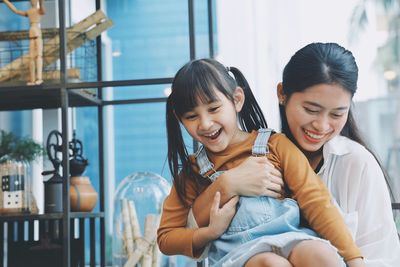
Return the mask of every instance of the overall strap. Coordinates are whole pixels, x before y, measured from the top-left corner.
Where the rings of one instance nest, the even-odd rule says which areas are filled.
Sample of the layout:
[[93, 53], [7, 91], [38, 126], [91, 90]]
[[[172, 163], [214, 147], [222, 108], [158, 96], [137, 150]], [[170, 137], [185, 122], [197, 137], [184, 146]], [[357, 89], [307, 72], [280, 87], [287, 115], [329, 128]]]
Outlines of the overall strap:
[[[197, 151], [194, 156], [196, 160], [197, 164], [199, 168], [199, 174], [205, 178], [210, 179], [213, 183], [224, 171], [216, 171], [214, 168], [214, 164], [210, 161], [208, 157], [205, 149], [203, 145], [200, 145]], [[272, 133], [272, 129], [262, 129], [264, 128], [258, 130], [258, 134], [252, 148], [252, 156], [264, 156], [269, 153], [268, 146], [268, 141]], [[212, 174], [208, 175], [206, 174], [213, 170]]]
[[199, 174], [204, 177], [207, 175], [205, 174], [212, 170], [216, 171], [213, 169], [214, 165], [212, 162], [210, 162], [206, 153], [205, 149], [203, 145], [199, 145], [199, 147], [197, 151], [194, 156], [196, 160], [197, 164], [199, 168]]
[[252, 148], [252, 155], [255, 156], [266, 156], [269, 152], [268, 146], [268, 142], [272, 132], [272, 129], [266, 128], [268, 129], [262, 128], [258, 130], [258, 134]]
[[[205, 149], [203, 145], [200, 145], [198, 150], [195, 154], [196, 161], [199, 168], [199, 174], [205, 178], [206, 178], [210, 179], [213, 183], [217, 178], [217, 177], [223, 173], [223, 171], [219, 171], [217, 172], [214, 168], [214, 164], [209, 160]], [[213, 173], [209, 175], [206, 174], [213, 170]]]

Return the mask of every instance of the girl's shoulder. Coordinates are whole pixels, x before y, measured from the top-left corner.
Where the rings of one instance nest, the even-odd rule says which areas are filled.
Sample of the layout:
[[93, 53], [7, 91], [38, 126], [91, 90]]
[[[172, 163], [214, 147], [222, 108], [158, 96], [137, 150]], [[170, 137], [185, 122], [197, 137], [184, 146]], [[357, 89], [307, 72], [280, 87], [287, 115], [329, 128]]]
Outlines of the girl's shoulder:
[[270, 153], [277, 155], [278, 157], [282, 157], [284, 155], [289, 155], [292, 157], [305, 157], [303, 153], [300, 150], [285, 134], [275, 132], [277, 133], [272, 134], [269, 140], [268, 145]]
[[284, 134], [282, 133], [274, 132], [271, 136], [269, 140], [268, 145], [271, 147], [277, 148], [281, 147], [286, 148], [294, 148], [296, 147], [294, 143]]

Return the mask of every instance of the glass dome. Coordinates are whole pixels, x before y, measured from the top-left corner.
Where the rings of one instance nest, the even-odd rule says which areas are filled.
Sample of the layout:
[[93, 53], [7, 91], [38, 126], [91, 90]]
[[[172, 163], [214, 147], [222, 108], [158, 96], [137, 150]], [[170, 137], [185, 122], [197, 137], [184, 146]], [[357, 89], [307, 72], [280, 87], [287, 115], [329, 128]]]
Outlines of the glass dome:
[[37, 213], [37, 209], [35, 206], [36, 204], [31, 197], [31, 177], [29, 165], [27, 162], [22, 161], [18, 161], [10, 159], [2, 160], [0, 164], [0, 200], [0, 214], [5, 213], [24, 213], [26, 212]]
[[156, 233], [164, 199], [169, 193], [170, 189], [170, 185], [166, 179], [157, 174], [149, 172], [138, 172], [124, 178], [118, 186], [115, 193], [114, 202], [113, 227], [113, 266], [124, 266], [127, 261], [130, 260], [129, 266], [135, 266], [136, 262], [141, 264], [141, 266], [162, 266], [162, 260], [161, 255], [156, 244]]

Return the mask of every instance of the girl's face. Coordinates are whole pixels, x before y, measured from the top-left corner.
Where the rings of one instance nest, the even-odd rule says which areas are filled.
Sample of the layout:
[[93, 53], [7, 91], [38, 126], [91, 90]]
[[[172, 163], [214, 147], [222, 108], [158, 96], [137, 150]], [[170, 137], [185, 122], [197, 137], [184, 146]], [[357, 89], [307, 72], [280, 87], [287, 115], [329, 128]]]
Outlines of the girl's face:
[[183, 114], [181, 121], [188, 132], [193, 138], [205, 146], [209, 150], [215, 153], [223, 151], [229, 146], [235, 143], [242, 141], [243, 136], [238, 126], [237, 119], [237, 114], [242, 108], [244, 100], [244, 94], [242, 89], [238, 87], [235, 91], [234, 96], [234, 104], [223, 94], [217, 90], [216, 94], [219, 100], [208, 103], [201, 103], [192, 110]]
[[340, 133], [346, 123], [351, 103], [351, 94], [339, 85], [331, 84], [320, 84], [308, 88], [302, 92], [293, 93], [287, 100], [282, 93], [282, 87], [278, 85], [278, 96], [280, 101], [284, 103], [289, 128], [300, 149], [306, 152], [315, 152], [320, 150], [325, 143]]

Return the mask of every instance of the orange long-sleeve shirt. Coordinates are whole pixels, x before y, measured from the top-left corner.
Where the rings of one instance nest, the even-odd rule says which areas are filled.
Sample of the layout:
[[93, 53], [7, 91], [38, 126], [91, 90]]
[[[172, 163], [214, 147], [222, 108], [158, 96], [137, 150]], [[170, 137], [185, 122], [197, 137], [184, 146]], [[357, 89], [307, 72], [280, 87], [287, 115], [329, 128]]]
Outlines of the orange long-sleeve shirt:
[[[310, 166], [306, 157], [285, 135], [277, 133], [271, 136], [268, 144], [269, 150], [268, 159], [276, 168], [282, 172], [285, 182], [291, 191], [293, 199], [297, 201], [304, 216], [312, 228], [324, 238], [328, 240], [335, 246], [346, 261], [355, 258], [361, 257], [361, 252], [354, 242], [348, 229], [336, 207], [332, 204], [329, 191]], [[191, 257], [199, 257], [193, 253], [192, 239], [195, 229], [186, 228], [188, 215], [190, 207], [184, 206], [179, 199], [174, 185], [169, 195], [165, 200], [157, 239], [160, 250], [167, 255], [181, 254]], [[208, 153], [210, 160], [214, 165], [214, 170], [228, 170], [238, 165], [250, 156], [257, 132], [253, 131], [245, 141], [231, 146], [221, 153]], [[192, 183], [188, 183], [186, 190], [188, 203], [193, 203], [198, 195]], [[218, 179], [213, 183], [219, 183]]]

